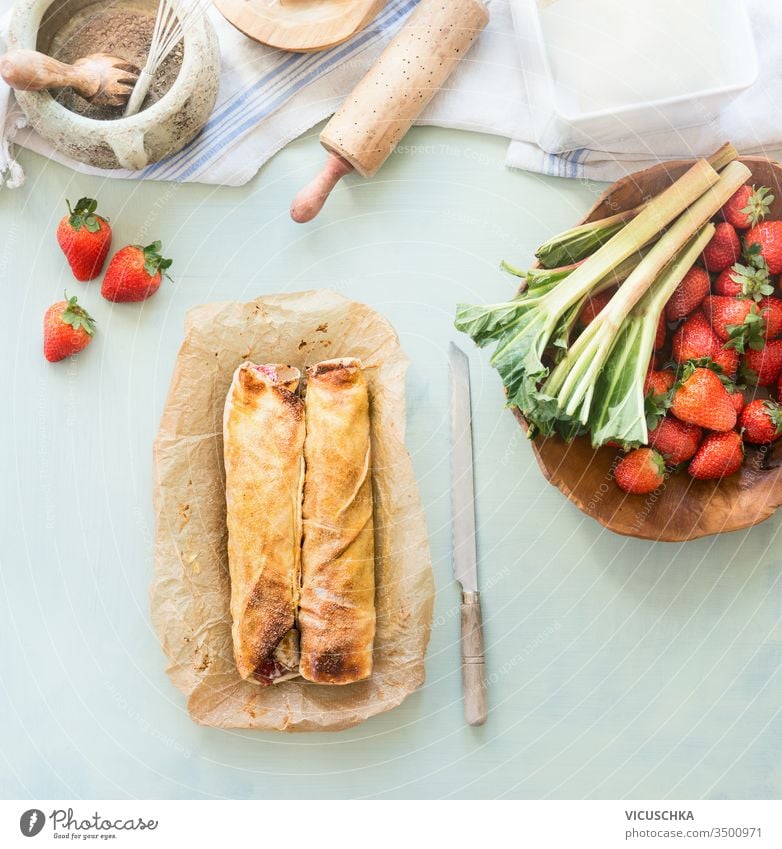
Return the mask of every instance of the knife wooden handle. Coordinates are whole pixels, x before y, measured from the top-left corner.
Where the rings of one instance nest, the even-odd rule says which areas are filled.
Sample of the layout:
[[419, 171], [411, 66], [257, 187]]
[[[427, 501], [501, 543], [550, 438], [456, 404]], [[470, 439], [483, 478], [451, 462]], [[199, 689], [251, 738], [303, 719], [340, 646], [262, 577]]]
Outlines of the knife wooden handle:
[[462, 671], [465, 719], [470, 726], [479, 726], [485, 723], [488, 711], [485, 661], [484, 656], [484, 644], [480, 596], [479, 592], [463, 592], [461, 609], [461, 641]]

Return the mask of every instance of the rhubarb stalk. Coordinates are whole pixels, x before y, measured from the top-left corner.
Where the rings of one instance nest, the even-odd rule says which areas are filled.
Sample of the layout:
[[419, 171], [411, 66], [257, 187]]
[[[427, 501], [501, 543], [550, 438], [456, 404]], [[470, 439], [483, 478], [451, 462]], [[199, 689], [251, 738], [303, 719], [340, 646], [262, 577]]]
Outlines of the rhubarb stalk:
[[596, 378], [613, 346], [621, 323], [666, 265], [722, 206], [751, 175], [749, 169], [739, 162], [733, 162], [722, 171], [717, 183], [686, 209], [652, 248], [606, 306], [573, 345], [542, 388], [545, 395], [557, 398], [557, 409], [586, 425]]
[[525, 409], [536, 404], [537, 383], [549, 374], [542, 358], [555, 333], [572, 308], [593, 291], [595, 286], [624, 261], [635, 254], [721, 178], [705, 160], [699, 160], [680, 179], [654, 199], [618, 234], [582, 263], [569, 275], [550, 290], [540, 295], [530, 295], [496, 308], [461, 305], [457, 307], [456, 327], [470, 334], [477, 344], [484, 345], [491, 341], [498, 342], [490, 363], [498, 369], [508, 393], [508, 403]]
[[658, 322], [666, 303], [713, 235], [715, 225], [708, 223], [686, 245], [635, 305], [621, 326], [610, 354], [596, 382], [595, 393], [589, 424], [593, 445], [598, 446], [612, 440], [628, 445], [646, 444], [648, 438], [644, 392], [644, 380], [652, 358]]
[[[593, 253], [599, 247], [623, 229], [624, 225], [637, 216], [645, 208], [645, 202], [632, 209], [624, 211], [593, 221], [577, 225], [551, 238], [538, 248], [536, 255], [543, 268], [552, 268], [581, 260]], [[720, 171], [738, 157], [738, 151], [728, 141], [706, 159], [715, 171]]]

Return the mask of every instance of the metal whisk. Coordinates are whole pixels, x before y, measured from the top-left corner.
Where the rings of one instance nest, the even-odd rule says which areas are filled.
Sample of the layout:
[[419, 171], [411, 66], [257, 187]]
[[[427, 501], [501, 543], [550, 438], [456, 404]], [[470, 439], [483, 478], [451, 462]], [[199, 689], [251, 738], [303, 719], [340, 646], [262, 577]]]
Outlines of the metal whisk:
[[188, 26], [200, 18], [211, 3], [211, 0], [160, 0], [157, 13], [150, 47], [146, 63], [140, 73], [124, 112], [125, 117], [135, 115], [139, 110], [149, 90], [156, 72], [171, 52], [182, 39]]

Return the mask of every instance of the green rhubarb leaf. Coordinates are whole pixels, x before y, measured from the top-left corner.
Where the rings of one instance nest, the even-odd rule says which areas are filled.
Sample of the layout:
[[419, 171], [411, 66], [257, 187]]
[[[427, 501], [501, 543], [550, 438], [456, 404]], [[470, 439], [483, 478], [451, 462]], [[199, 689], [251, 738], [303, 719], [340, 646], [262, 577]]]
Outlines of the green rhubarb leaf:
[[577, 265], [572, 265], [554, 269], [538, 268], [532, 268], [524, 270], [503, 260], [500, 265], [501, 270], [519, 279], [519, 294], [532, 293], [539, 295], [551, 290], [556, 285], [570, 275]]
[[570, 442], [576, 438], [587, 433], [587, 429], [581, 422], [576, 419], [570, 419], [564, 417], [557, 419], [556, 425], [556, 431], [565, 441]]
[[548, 370], [542, 359], [556, 325], [558, 316], [550, 317], [542, 305], [546, 303], [546, 297], [521, 297], [509, 302], [482, 307], [464, 304], [458, 304], [455, 325], [457, 329], [468, 334], [478, 346], [482, 347], [491, 342], [496, 342], [496, 348], [490, 361], [500, 374], [507, 393], [508, 404], [527, 411], [529, 405], [535, 402], [538, 382], [546, 375]]
[[529, 289], [538, 293], [542, 293], [543, 288], [548, 291], [571, 274], [578, 265], [571, 265], [565, 267], [553, 269], [539, 268], [529, 269], [526, 273], [526, 278]]
[[611, 353], [597, 379], [589, 424], [593, 445], [597, 447], [611, 441], [626, 443], [644, 444], [648, 437], [645, 397], [643, 391], [643, 383], [653, 349], [656, 319], [652, 322], [644, 317], [631, 315], [622, 325]]
[[511, 301], [496, 304], [484, 305], [457, 304], [455, 324], [456, 329], [469, 335], [479, 347], [484, 347], [492, 341], [497, 341], [520, 316], [524, 314], [529, 303], [529, 299], [518, 297]]
[[714, 232], [713, 226], [707, 225], [692, 237], [649, 287], [622, 321], [613, 346], [595, 382], [593, 398], [587, 424], [595, 447], [614, 441], [629, 444], [644, 444], [648, 441], [647, 407], [643, 389], [645, 378], [652, 356], [659, 318], [668, 299]]
[[517, 406], [523, 411], [525, 418], [531, 426], [529, 433], [530, 439], [539, 434], [547, 437], [555, 432], [557, 413], [556, 400], [542, 392], [533, 383], [525, 383], [522, 390], [520, 402]]
[[506, 390], [509, 404], [527, 410], [525, 403], [536, 390], [537, 384], [547, 376], [548, 370], [543, 358], [556, 324], [556, 317], [552, 319], [543, 309], [530, 309], [522, 313], [518, 318], [497, 340], [497, 346], [490, 362], [499, 372]]
[[584, 304], [587, 299], [585, 296], [568, 309], [557, 326], [552, 341], [553, 348], [552, 355], [553, 362], [559, 362], [566, 352], [570, 344], [574, 329]]
[[603, 224], [599, 221], [577, 226], [555, 236], [543, 243], [536, 252], [536, 257], [544, 268], [554, 268], [578, 262], [594, 253], [622, 229], [626, 225], [626, 221], [612, 221], [608, 224]]

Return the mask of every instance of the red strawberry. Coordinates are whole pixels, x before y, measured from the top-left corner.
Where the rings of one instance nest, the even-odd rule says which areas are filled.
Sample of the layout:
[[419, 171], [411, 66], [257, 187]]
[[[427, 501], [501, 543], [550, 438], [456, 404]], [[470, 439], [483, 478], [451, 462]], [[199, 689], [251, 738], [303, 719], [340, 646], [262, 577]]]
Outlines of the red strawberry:
[[745, 400], [743, 392], [734, 386], [730, 387], [726, 387], [732, 403], [738, 415], [741, 413], [745, 405]]
[[767, 187], [762, 186], [756, 189], [754, 186], [744, 185], [726, 202], [721, 211], [724, 219], [738, 229], [746, 229], [754, 226], [764, 219], [769, 212], [774, 197]]
[[95, 328], [94, 319], [78, 304], [76, 296], [69, 298], [65, 293], [66, 300], [60, 301], [49, 307], [44, 316], [43, 329], [43, 345], [45, 358], [51, 362], [57, 362], [82, 350], [91, 342]]
[[650, 369], [647, 373], [644, 383], [644, 397], [650, 394], [657, 395], [662, 395], [667, 393], [672, 387], [675, 382], [675, 374], [670, 370], [658, 370]]
[[735, 297], [744, 293], [743, 285], [732, 277], [737, 274], [738, 263], [720, 272], [713, 284], [712, 288], [714, 295]]
[[156, 241], [145, 247], [134, 245], [126, 246], [116, 253], [110, 263], [103, 281], [101, 292], [106, 299], [116, 302], [135, 302], [144, 300], [156, 292], [161, 284], [163, 275], [172, 264], [172, 260], [163, 258], [160, 254], [161, 242]]
[[578, 321], [582, 328], [586, 328], [591, 323], [607, 304], [616, 292], [617, 287], [610, 287], [610, 288], [589, 297], [584, 304], [579, 315]]
[[684, 422], [671, 415], [665, 415], [654, 429], [649, 431], [648, 444], [662, 454], [666, 461], [672, 465], [677, 465], [692, 458], [698, 449], [702, 436], [702, 429], [696, 425]]
[[[757, 304], [751, 299], [720, 296], [708, 296], [703, 302], [702, 309], [709, 320], [716, 334], [724, 343], [724, 348], [742, 353], [748, 348], [760, 349], [764, 344], [768, 333], [766, 317], [762, 312], [761, 304]], [[782, 315], [775, 308], [774, 300], [766, 306], [765, 311], [771, 323], [769, 328], [776, 333], [782, 322]]]
[[703, 251], [702, 257], [706, 269], [712, 272], [720, 272], [737, 262], [741, 254], [741, 245], [737, 232], [731, 224], [724, 222], [716, 224], [714, 235]]
[[673, 333], [672, 356], [677, 363], [683, 363], [693, 360], [698, 361], [709, 358], [722, 369], [723, 374], [733, 377], [738, 367], [738, 355], [735, 350], [723, 348], [721, 340], [716, 336], [702, 311], [696, 311]]
[[741, 414], [739, 421], [739, 425], [742, 430], [742, 436], [745, 441], [755, 444], [769, 444], [778, 438], [782, 432], [782, 406], [774, 401], [757, 399], [749, 402]]
[[647, 447], [642, 447], [630, 451], [617, 465], [615, 471], [615, 480], [619, 487], [630, 494], [647, 494], [653, 492], [664, 483], [665, 464], [659, 453]]
[[725, 387], [717, 374], [712, 370], [705, 368], [687, 368], [681, 383], [674, 393], [670, 410], [680, 420], [714, 431], [729, 431], [735, 426], [737, 418], [736, 411]]
[[704, 299], [701, 308], [704, 314], [709, 321], [714, 332], [720, 339], [726, 342], [732, 342], [737, 334], [735, 328], [740, 328], [744, 325], [747, 318], [754, 306], [754, 301], [748, 299], [719, 296], [709, 296]]
[[778, 400], [782, 400], [782, 375], [781, 373], [779, 379], [778, 377], [777, 388], [777, 398]]
[[665, 321], [665, 316], [664, 311], [660, 315], [656, 331], [654, 346], [654, 350], [657, 351], [662, 348], [665, 344], [667, 333], [667, 327]]
[[95, 214], [97, 201], [86, 197], [80, 199], [73, 210], [67, 200], [69, 213], [60, 220], [57, 230], [57, 240], [67, 260], [76, 279], [84, 282], [95, 278], [100, 274], [111, 244], [112, 232], [106, 219]]
[[719, 274], [714, 284], [714, 294], [722, 296], [741, 296], [758, 300], [767, 295], [771, 295], [774, 290], [765, 263], [761, 263], [761, 267], [736, 263]]
[[723, 348], [714, 353], [711, 358], [712, 362], [720, 368], [722, 374], [733, 379], [738, 371], [739, 363], [739, 353], [733, 348]]
[[710, 277], [706, 270], [698, 266], [693, 266], [682, 279], [666, 304], [665, 312], [666, 318], [670, 321], [676, 321], [687, 316], [697, 308], [710, 291]]
[[782, 373], [782, 340], [771, 340], [760, 350], [749, 349], [742, 357], [742, 370], [748, 383], [759, 386], [768, 386], [776, 383]]
[[723, 433], [713, 433], [706, 436], [688, 467], [689, 474], [694, 478], [703, 480], [718, 479], [734, 474], [739, 470], [743, 461], [743, 444], [740, 436], [734, 429]]
[[765, 337], [771, 339], [779, 336], [782, 332], [782, 299], [775, 297], [765, 297], [758, 302], [761, 315], [765, 322], [766, 327], [765, 332]]
[[714, 352], [721, 348], [721, 344], [703, 312], [698, 311], [692, 314], [673, 334], [672, 349], [672, 356], [676, 362], [683, 363], [689, 360], [712, 356]]
[[782, 221], [764, 221], [751, 229], [745, 236], [745, 245], [748, 251], [754, 245], [760, 245], [759, 254], [765, 262], [771, 275], [782, 273]]

